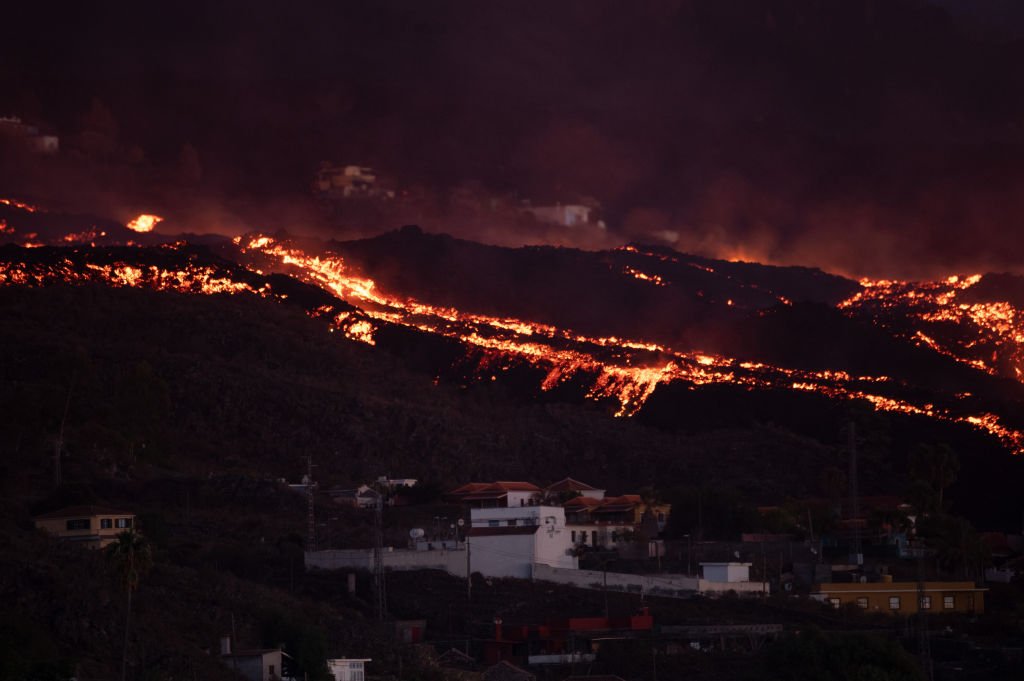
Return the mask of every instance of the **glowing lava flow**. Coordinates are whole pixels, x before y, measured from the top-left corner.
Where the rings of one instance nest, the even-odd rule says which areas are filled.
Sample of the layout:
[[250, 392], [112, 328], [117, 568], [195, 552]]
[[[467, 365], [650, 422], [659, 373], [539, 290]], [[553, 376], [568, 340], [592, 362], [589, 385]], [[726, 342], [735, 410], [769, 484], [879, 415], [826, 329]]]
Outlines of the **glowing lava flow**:
[[65, 259], [56, 265], [39, 265], [20, 263], [0, 263], [0, 285], [46, 286], [60, 283], [81, 284], [93, 282], [102, 283], [114, 287], [136, 287], [195, 294], [244, 293], [268, 295], [270, 291], [269, 285], [256, 289], [248, 283], [236, 281], [227, 274], [211, 266], [190, 265], [178, 270], [166, 270], [154, 265], [142, 265], [118, 261], [108, 264], [86, 263], [80, 267], [69, 259]]
[[[172, 244], [127, 255], [129, 249], [98, 251], [87, 248], [54, 248], [35, 257], [15, 247], [0, 264], [0, 285], [42, 286], [51, 284], [100, 282], [117, 287], [138, 287], [200, 294], [247, 294], [282, 300], [287, 296], [272, 291], [258, 267], [282, 271], [356, 306], [358, 310], [341, 310], [341, 304], [323, 304], [307, 312], [353, 340], [373, 345], [382, 326], [393, 324], [457, 340], [468, 347], [478, 376], [485, 378], [524, 364], [542, 371], [541, 390], [552, 390], [571, 383], [592, 400], [614, 400], [619, 417], [635, 414], [660, 385], [677, 382], [687, 387], [725, 383], [745, 388], [808, 391], [831, 398], [866, 401], [876, 409], [966, 424], [994, 435], [1015, 452], [1024, 452], [1024, 434], [1005, 426], [994, 413], [966, 414], [930, 404], [917, 404], [895, 397], [905, 387], [885, 376], [855, 376], [842, 371], [810, 371], [746, 362], [708, 352], [678, 351], [664, 345], [633, 339], [587, 336], [546, 324], [465, 312], [383, 293], [373, 280], [351, 271], [340, 257], [330, 254], [310, 255], [295, 246], [267, 235], [234, 240], [247, 265], [205, 259], [199, 252], [185, 253], [186, 244]], [[956, 297], [979, 281], [973, 277], [917, 286], [895, 282], [865, 282], [862, 292], [840, 305], [847, 310], [909, 306], [920, 323], [966, 325], [1020, 343], [1024, 338], [1017, 312], [1007, 304], [967, 304]], [[915, 341], [955, 355], [962, 348], [952, 347], [921, 331]], [[181, 251], [180, 256], [168, 257], [163, 249]], [[10, 253], [25, 261], [12, 263]]]
[[142, 233], [152, 232], [156, 225], [164, 219], [156, 215], [146, 214], [141, 214], [124, 225], [130, 230]]
[[37, 212], [39, 209], [35, 206], [12, 199], [4, 198], [0, 198], [0, 205], [5, 205], [19, 209], [31, 213]]
[[[885, 280], [861, 280], [862, 290], [838, 305], [841, 309], [868, 315], [895, 334], [992, 375], [1007, 375], [1018, 380], [1024, 379], [1024, 314], [1007, 301], [979, 302], [964, 302], [962, 295], [981, 281], [982, 275], [975, 274], [967, 277], [955, 276], [932, 282], [912, 282]], [[907, 326], [908, 319], [914, 324], [911, 328]]]
[[[815, 392], [829, 397], [870, 402], [876, 409], [965, 423], [989, 432], [1017, 452], [1024, 451], [1024, 435], [1002, 425], [995, 414], [960, 416], [930, 404], [918, 405], [876, 393], [872, 386], [891, 385], [892, 380], [884, 376], [853, 376], [841, 371], [806, 371], [746, 362], [708, 353], [676, 351], [662, 345], [612, 337], [588, 337], [548, 325], [536, 324], [516, 319], [491, 317], [394, 297], [380, 291], [374, 281], [349, 271], [341, 257], [308, 255], [295, 248], [263, 235], [235, 241], [242, 251], [266, 255], [304, 281], [321, 287], [361, 309], [370, 318], [456, 339], [483, 352], [478, 369], [483, 374], [506, 370], [512, 360], [526, 361], [547, 371], [541, 387], [547, 391], [574, 379], [585, 380], [590, 387], [586, 395], [593, 399], [615, 399], [619, 405], [617, 416], [634, 415], [659, 385], [679, 380], [692, 387], [715, 383], [727, 383], [753, 388], [780, 388]], [[360, 319], [358, 334], [350, 326], [345, 333], [364, 342], [374, 343], [373, 325]], [[344, 312], [334, 322], [345, 323], [349, 316]]]

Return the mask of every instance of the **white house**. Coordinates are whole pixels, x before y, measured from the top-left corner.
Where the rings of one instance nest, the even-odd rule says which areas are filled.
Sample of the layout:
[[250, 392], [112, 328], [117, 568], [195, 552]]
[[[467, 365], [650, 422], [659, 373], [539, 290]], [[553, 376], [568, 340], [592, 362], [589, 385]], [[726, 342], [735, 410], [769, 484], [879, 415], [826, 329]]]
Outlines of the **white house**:
[[468, 534], [471, 570], [487, 576], [500, 577], [532, 578], [534, 565], [541, 564], [556, 567], [578, 569], [578, 561], [574, 554], [570, 533], [566, 527], [564, 508], [552, 506], [516, 506], [496, 508], [472, 508], [471, 513], [471, 525]]
[[418, 480], [411, 478], [390, 478], [386, 476], [381, 476], [377, 478], [377, 482], [380, 487], [393, 491], [398, 488], [405, 487], [411, 488], [417, 484]]
[[220, 656], [223, 663], [230, 667], [251, 681], [280, 681], [282, 677], [282, 658], [284, 654], [280, 648], [232, 651], [230, 637], [222, 637], [220, 645]]
[[524, 507], [539, 504], [544, 492], [534, 484], [520, 481], [497, 481], [492, 483], [469, 483], [449, 492], [446, 496], [450, 501], [474, 508]]
[[365, 663], [372, 661], [370, 658], [343, 658], [339, 659], [327, 659], [328, 668], [335, 681], [364, 681], [365, 675]]
[[589, 205], [559, 204], [552, 206], [534, 206], [528, 210], [539, 221], [557, 224], [567, 227], [571, 227], [590, 224], [593, 210]]
[[350, 489], [334, 488], [328, 491], [328, 494], [335, 503], [362, 509], [375, 508], [380, 502], [381, 497], [380, 493], [367, 485], [360, 485], [359, 487]]
[[567, 477], [548, 486], [545, 491], [549, 497], [565, 496], [570, 499], [572, 495], [577, 495], [583, 498], [599, 500], [604, 499], [606, 490], [596, 488], [586, 483], [574, 479], [570, 477]]

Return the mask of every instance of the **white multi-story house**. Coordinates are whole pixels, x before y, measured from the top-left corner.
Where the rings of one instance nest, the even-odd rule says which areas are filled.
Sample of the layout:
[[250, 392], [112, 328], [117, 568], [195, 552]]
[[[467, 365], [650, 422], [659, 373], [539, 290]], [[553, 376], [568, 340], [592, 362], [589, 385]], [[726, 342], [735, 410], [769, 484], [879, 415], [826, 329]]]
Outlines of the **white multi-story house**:
[[365, 677], [365, 664], [373, 660], [369, 658], [342, 658], [338, 659], [327, 659], [328, 668], [335, 681], [364, 681]]
[[566, 527], [564, 509], [556, 506], [525, 505], [471, 509], [471, 525], [468, 534], [471, 570], [487, 576], [500, 577], [532, 578], [534, 564], [542, 564], [554, 567], [577, 569], [578, 565], [569, 532]]

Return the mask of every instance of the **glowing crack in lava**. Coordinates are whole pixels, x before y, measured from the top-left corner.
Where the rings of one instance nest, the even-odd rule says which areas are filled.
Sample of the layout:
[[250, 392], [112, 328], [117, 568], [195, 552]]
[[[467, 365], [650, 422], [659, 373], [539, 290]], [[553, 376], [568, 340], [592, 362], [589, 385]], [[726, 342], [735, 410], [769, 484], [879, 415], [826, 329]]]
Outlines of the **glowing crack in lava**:
[[142, 233], [147, 233], [152, 231], [156, 225], [164, 219], [162, 217], [150, 214], [140, 214], [125, 225], [128, 229]]
[[[930, 404], [915, 404], [879, 393], [879, 388], [894, 387], [887, 376], [854, 376], [842, 371], [807, 371], [747, 362], [709, 353], [677, 351], [663, 345], [614, 337], [590, 337], [549, 325], [463, 312], [449, 307], [439, 307], [381, 292], [374, 281], [350, 271], [340, 256], [307, 254], [298, 248], [265, 235], [234, 239], [243, 253], [251, 252], [272, 258], [283, 271], [322, 288], [362, 310], [368, 318], [456, 339], [482, 353], [476, 372], [482, 377], [508, 370], [515, 361], [525, 361], [546, 371], [541, 388], [548, 391], [576, 378], [588, 384], [587, 398], [618, 401], [617, 416], [635, 415], [659, 385], [679, 380], [690, 387], [725, 382], [750, 388], [778, 388], [814, 392], [833, 398], [867, 401], [876, 409], [969, 424], [997, 437], [1016, 452], [1024, 451], [1024, 434], [1005, 427], [994, 414], [960, 415]], [[366, 322], [345, 330], [349, 337], [373, 344], [373, 324]], [[349, 316], [343, 313], [337, 319], [344, 322]]]

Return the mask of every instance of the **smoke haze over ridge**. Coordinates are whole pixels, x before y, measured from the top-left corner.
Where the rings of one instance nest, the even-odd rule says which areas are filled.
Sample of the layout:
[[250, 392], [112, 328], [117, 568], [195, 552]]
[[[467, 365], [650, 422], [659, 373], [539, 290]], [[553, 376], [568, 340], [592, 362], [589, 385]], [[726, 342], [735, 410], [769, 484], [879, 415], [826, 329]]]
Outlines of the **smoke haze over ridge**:
[[[67, 153], [84, 148], [90, 165], [66, 159], [67, 172], [23, 172], [8, 155], [0, 179], [5, 187], [97, 205], [179, 210], [182, 227], [236, 232], [255, 220], [327, 236], [349, 237], [321, 219], [307, 197], [311, 175], [320, 160], [367, 164], [427, 197], [425, 209], [405, 217], [429, 229], [505, 246], [543, 241], [596, 249], [638, 239], [715, 257], [815, 266], [853, 276], [935, 276], [972, 270], [1020, 270], [1024, 248], [1017, 224], [1024, 204], [1024, 45], [1015, 32], [1019, 13], [997, 2], [974, 4], [901, 0], [822, 3], [805, 0], [665, 1], [626, 8], [617, 3], [336, 3], [302, 11], [271, 3], [142, 7], [118, 3], [68, 8], [55, 18], [26, 7], [13, 8], [0, 52], [0, 115], [22, 115], [60, 131]], [[491, 192], [546, 202], [590, 195], [603, 203], [608, 232], [571, 232], [456, 214], [449, 206], [453, 189], [474, 182]]]

